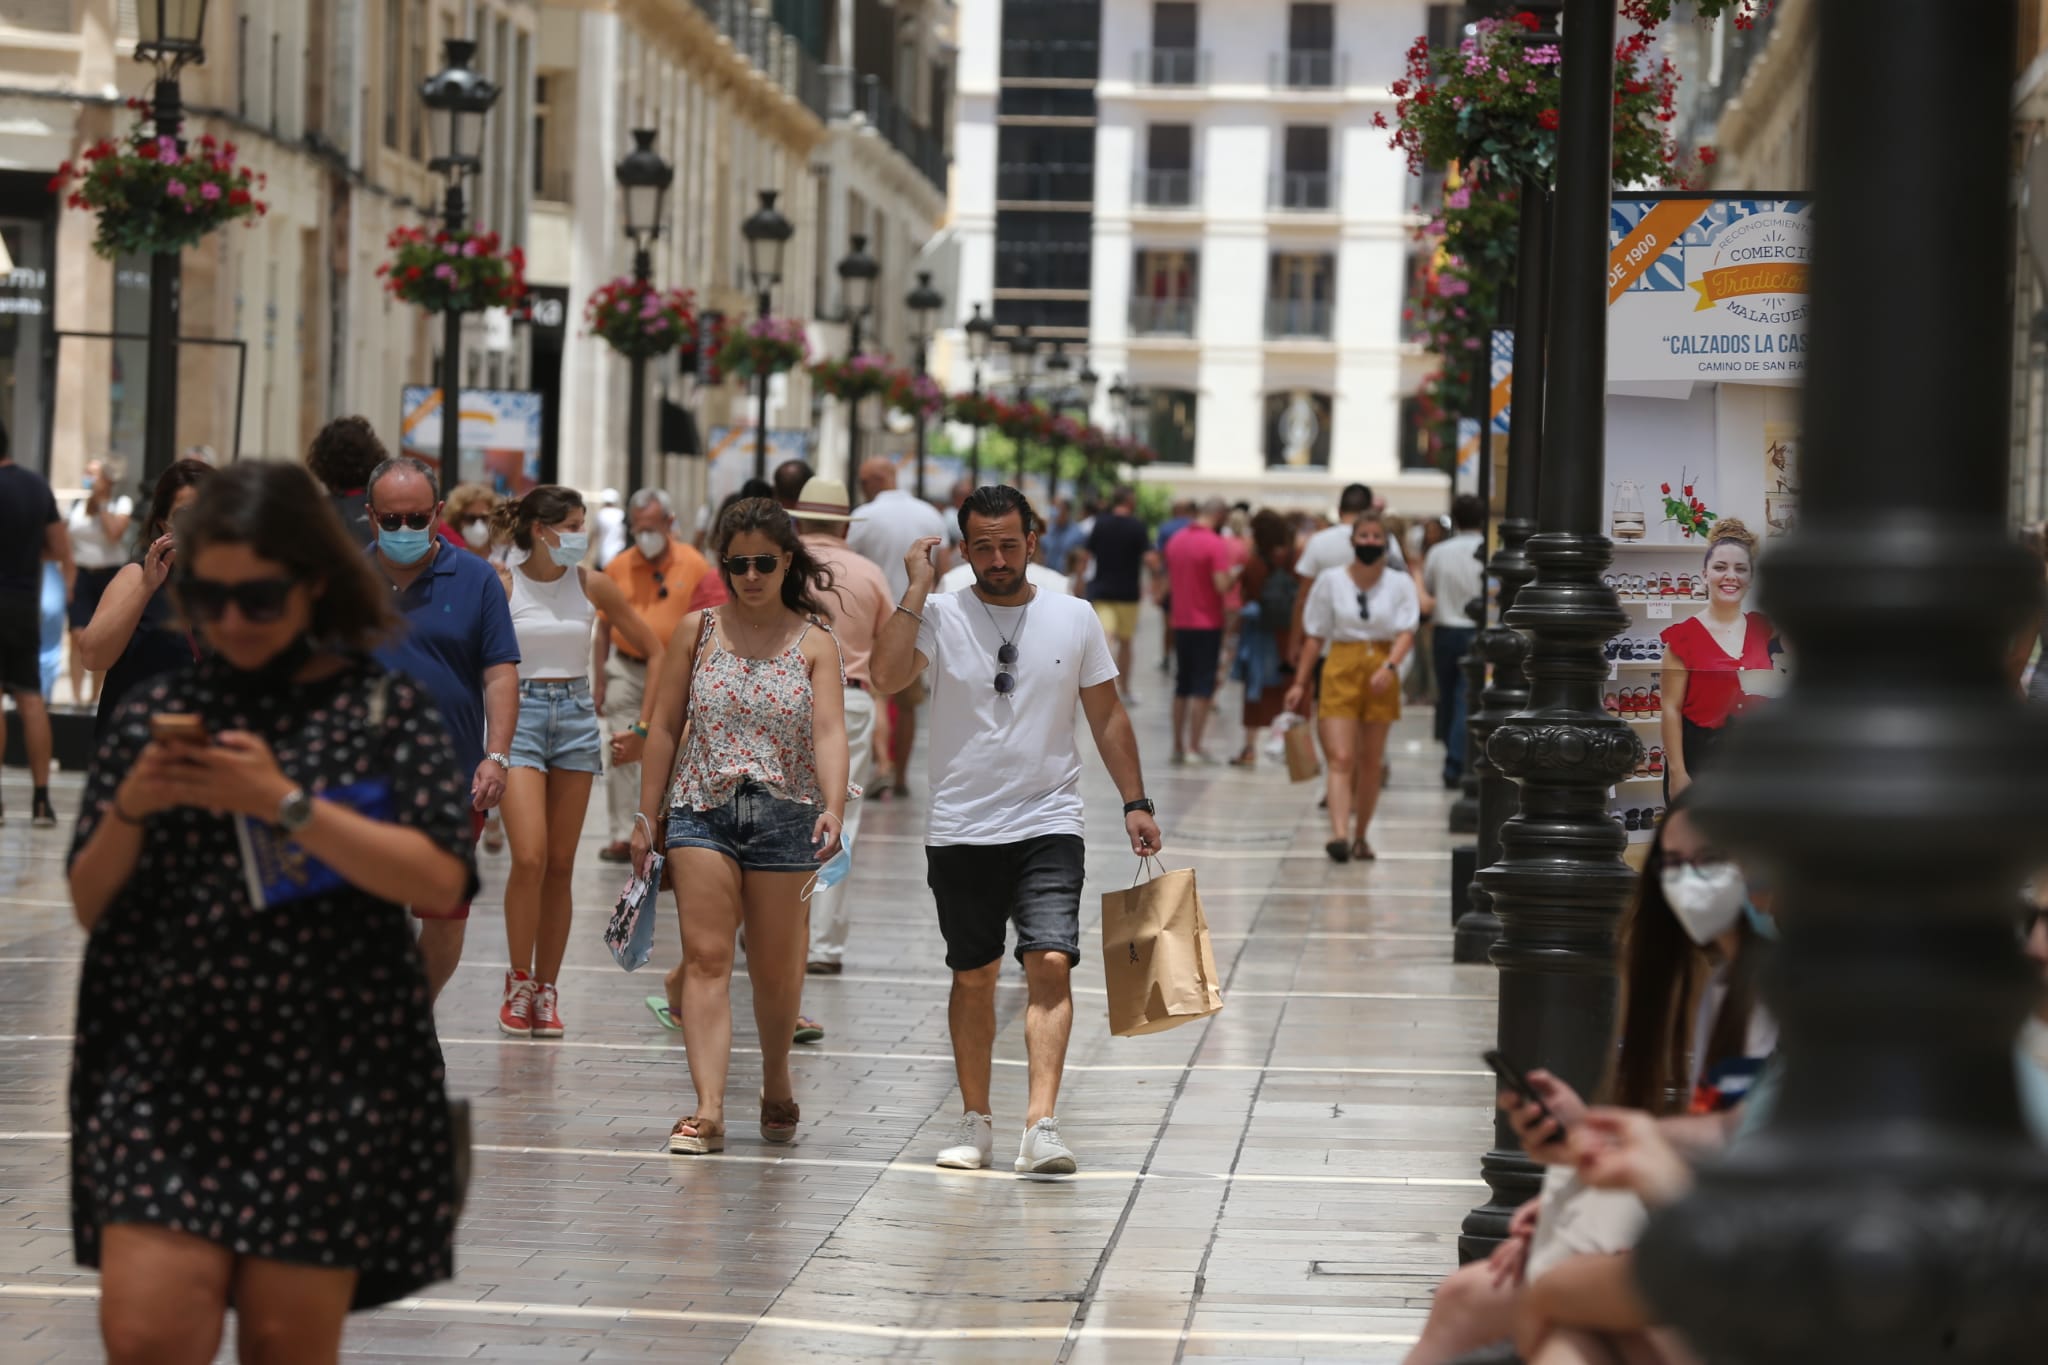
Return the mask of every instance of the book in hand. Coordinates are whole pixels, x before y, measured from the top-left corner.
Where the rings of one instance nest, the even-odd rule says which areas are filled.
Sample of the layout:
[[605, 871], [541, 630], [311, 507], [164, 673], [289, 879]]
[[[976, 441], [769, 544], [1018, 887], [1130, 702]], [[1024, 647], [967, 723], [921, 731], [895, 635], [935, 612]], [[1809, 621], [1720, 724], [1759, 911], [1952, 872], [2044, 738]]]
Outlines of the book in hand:
[[[347, 884], [343, 875], [313, 856], [266, 819], [237, 815], [234, 820], [247, 888], [253, 908], [265, 909], [334, 892]], [[319, 799], [345, 807], [374, 820], [389, 821], [393, 814], [392, 790], [388, 780], [377, 778], [329, 788], [315, 793]]]

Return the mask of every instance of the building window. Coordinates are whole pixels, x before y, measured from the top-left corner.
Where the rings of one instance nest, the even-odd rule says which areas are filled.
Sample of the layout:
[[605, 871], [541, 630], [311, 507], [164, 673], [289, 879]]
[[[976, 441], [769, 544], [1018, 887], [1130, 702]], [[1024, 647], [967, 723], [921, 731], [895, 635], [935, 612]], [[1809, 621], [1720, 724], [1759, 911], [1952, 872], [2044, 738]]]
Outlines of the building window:
[[1136, 252], [1130, 318], [1131, 331], [1138, 335], [1192, 336], [1195, 328], [1199, 257], [1192, 251], [1142, 249]]
[[1184, 208], [1193, 205], [1192, 128], [1186, 124], [1152, 124], [1147, 131], [1147, 159], [1140, 186], [1139, 201], [1147, 206]]
[[1001, 59], [1001, 77], [1013, 79], [1058, 79], [1095, 81], [1099, 70], [1100, 3], [1096, 0], [1038, 0], [1037, 4], [1008, 0], [1003, 6], [1005, 22]]
[[1268, 467], [1285, 468], [1327, 468], [1330, 460], [1332, 403], [1331, 394], [1306, 390], [1293, 390], [1266, 395], [1264, 406], [1265, 454]]
[[1198, 84], [1202, 76], [1199, 46], [1198, 6], [1185, 0], [1157, 0], [1153, 7], [1152, 48], [1138, 55], [1137, 83], [1159, 86], [1188, 86]]
[[1334, 288], [1334, 257], [1328, 254], [1276, 253], [1270, 261], [1265, 333], [1269, 338], [1328, 339], [1332, 336]]
[[998, 200], [1043, 203], [1093, 204], [1093, 129], [1031, 126], [1004, 126], [999, 129], [997, 196]]
[[1330, 128], [1325, 125], [1289, 125], [1284, 129], [1283, 168], [1275, 183], [1273, 205], [1278, 209], [1298, 211], [1329, 211], [1333, 202], [1330, 162]]
[[1337, 57], [1335, 52], [1334, 7], [1331, 3], [1296, 3], [1290, 5], [1288, 43], [1285, 59], [1284, 82], [1288, 88], [1329, 88], [1338, 83]]
[[1400, 461], [1402, 469], [1429, 469], [1441, 471], [1444, 466], [1432, 456], [1430, 448], [1430, 434], [1422, 420], [1422, 409], [1420, 399], [1411, 395], [1401, 399], [1398, 409], [1397, 447], [1400, 453]]
[[1041, 212], [1004, 212], [998, 219], [996, 250], [998, 289], [1039, 291], [1050, 290], [1086, 291], [1090, 284], [1091, 220], [1088, 215]]
[[384, 9], [383, 140], [385, 147], [395, 151], [400, 147], [400, 109], [403, 98], [403, 45], [405, 29], [403, 0], [386, 0]]
[[1146, 443], [1154, 449], [1161, 463], [1186, 466], [1194, 464], [1197, 432], [1197, 394], [1190, 390], [1165, 388], [1149, 388]]
[[[424, 103], [409, 91], [402, 89], [393, 92], [394, 98], [403, 99], [408, 115], [407, 152], [415, 160], [425, 160], [423, 119]], [[410, 75], [423, 80], [427, 70], [427, 22], [429, 17], [423, 4], [415, 6], [411, 31], [412, 42]]]

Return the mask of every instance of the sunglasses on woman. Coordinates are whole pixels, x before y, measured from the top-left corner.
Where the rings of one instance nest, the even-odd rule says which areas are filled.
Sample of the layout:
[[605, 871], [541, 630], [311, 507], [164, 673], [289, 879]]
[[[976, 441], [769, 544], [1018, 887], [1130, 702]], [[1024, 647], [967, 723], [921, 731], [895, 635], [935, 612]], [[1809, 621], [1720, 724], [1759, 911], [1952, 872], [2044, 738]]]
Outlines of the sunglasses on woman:
[[179, 579], [179, 596], [185, 606], [195, 617], [207, 622], [217, 622], [223, 617], [229, 604], [233, 604], [248, 622], [260, 624], [273, 622], [283, 615], [296, 579], [280, 577], [227, 583], [186, 575]]
[[394, 533], [402, 527], [418, 531], [427, 529], [434, 523], [432, 510], [423, 512], [375, 514], [374, 520], [381, 530]]
[[780, 556], [776, 554], [759, 554], [755, 555], [739, 555], [726, 558], [723, 562], [724, 571], [733, 578], [746, 577], [750, 568], [756, 574], [762, 577], [770, 576], [780, 564]]

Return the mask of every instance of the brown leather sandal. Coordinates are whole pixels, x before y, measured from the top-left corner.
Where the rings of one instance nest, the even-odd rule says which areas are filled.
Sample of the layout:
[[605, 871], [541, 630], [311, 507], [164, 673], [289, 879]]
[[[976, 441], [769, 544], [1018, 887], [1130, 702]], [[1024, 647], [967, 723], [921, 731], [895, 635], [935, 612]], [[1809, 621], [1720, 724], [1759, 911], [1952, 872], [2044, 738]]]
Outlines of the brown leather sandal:
[[776, 1143], [789, 1143], [796, 1135], [800, 1114], [799, 1105], [794, 1099], [782, 1100], [769, 1100], [764, 1097], [761, 1102], [760, 1119], [760, 1132], [764, 1141]]
[[1376, 854], [1363, 837], [1356, 837], [1352, 842], [1350, 849], [1351, 858], [1356, 861], [1370, 861], [1376, 859]]
[[[669, 1139], [669, 1151], [673, 1154], [708, 1154], [722, 1152], [725, 1147], [725, 1131], [722, 1123], [701, 1119], [693, 1115], [678, 1120], [672, 1129]], [[683, 1132], [685, 1128], [692, 1130], [688, 1135]]]

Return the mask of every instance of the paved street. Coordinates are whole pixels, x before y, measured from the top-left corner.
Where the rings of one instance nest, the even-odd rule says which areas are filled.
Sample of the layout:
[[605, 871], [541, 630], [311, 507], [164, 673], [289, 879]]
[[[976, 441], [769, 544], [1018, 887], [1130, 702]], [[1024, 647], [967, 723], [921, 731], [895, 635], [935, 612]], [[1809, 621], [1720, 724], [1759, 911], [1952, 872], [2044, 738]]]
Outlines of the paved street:
[[[1483, 1196], [1475, 1159], [1489, 1137], [1489, 1088], [1477, 1057], [1493, 1033], [1492, 970], [1450, 966], [1445, 808], [1426, 711], [1413, 709], [1395, 734], [1394, 785], [1375, 828], [1376, 864], [1329, 864], [1313, 787], [1291, 787], [1281, 769], [1167, 768], [1166, 678], [1146, 666], [1138, 721], [1172, 865], [1196, 867], [1229, 1003], [1217, 1018], [1144, 1039], [1108, 1035], [1096, 925], [1100, 892], [1132, 878], [1112, 787], [1090, 768], [1090, 882], [1061, 1129], [1082, 1160], [1081, 1177], [1053, 1185], [1010, 1175], [1024, 1096], [1021, 977], [1007, 963], [997, 1067], [997, 1173], [939, 1172], [930, 1159], [958, 1105], [945, 1036], [946, 974], [924, 877], [919, 799], [872, 806], [855, 863], [853, 936], [845, 975], [810, 980], [805, 1007], [829, 1032], [796, 1058], [803, 1127], [793, 1148], [770, 1148], [740, 1123], [724, 1156], [668, 1157], [663, 1140], [690, 1097], [680, 1035], [662, 1030], [641, 1002], [677, 951], [667, 904], [655, 962], [628, 979], [610, 962], [598, 935], [620, 875], [598, 861], [597, 795], [578, 878], [580, 905], [562, 992], [565, 1041], [510, 1041], [493, 1022], [504, 949], [495, 906], [507, 861], [490, 856], [463, 967], [439, 1007], [452, 1090], [475, 1099], [478, 1151], [454, 1280], [411, 1302], [351, 1320], [347, 1358], [365, 1361], [780, 1361], [829, 1358], [1149, 1362], [1181, 1359], [1396, 1361], [1418, 1329], [1431, 1283], [1452, 1264], [1459, 1217]], [[0, 1350], [11, 1365], [98, 1359], [93, 1277], [71, 1264], [64, 1128], [69, 1038], [80, 944], [60, 879], [68, 831], [30, 831], [26, 783], [8, 771], [0, 857]], [[758, 1084], [744, 980], [739, 981], [732, 1111]], [[1228, 754], [1237, 740], [1234, 690], [1212, 750]], [[60, 811], [75, 810], [77, 774], [58, 786]]]

